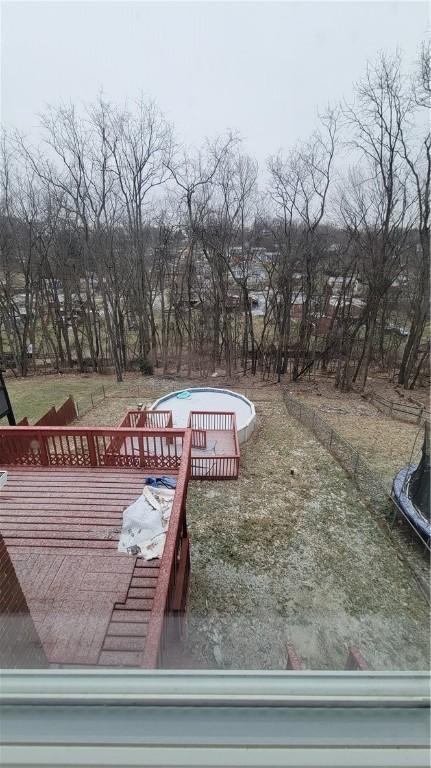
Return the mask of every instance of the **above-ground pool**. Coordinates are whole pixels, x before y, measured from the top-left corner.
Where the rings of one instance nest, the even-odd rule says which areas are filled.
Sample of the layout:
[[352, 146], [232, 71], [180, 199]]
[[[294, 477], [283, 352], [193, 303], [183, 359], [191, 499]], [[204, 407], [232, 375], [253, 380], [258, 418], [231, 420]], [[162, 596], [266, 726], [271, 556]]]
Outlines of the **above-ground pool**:
[[[226, 412], [234, 412], [236, 416], [238, 439], [240, 443], [246, 441], [254, 429], [256, 415], [253, 403], [244, 396], [228, 390], [206, 387], [198, 387], [173, 392], [158, 399], [150, 406], [154, 410], [167, 410], [172, 411], [173, 427], [187, 427], [190, 411]], [[182, 397], [183, 392], [189, 392], [190, 396]]]

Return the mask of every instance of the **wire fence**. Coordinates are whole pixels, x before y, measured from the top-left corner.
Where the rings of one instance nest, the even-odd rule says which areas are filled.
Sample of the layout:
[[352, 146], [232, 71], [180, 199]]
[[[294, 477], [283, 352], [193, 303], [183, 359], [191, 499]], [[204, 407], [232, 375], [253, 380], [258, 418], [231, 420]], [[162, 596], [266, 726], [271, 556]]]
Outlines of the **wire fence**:
[[393, 526], [397, 513], [402, 511], [392, 496], [388, 488], [356, 448], [352, 445], [318, 415], [314, 409], [302, 402], [292, 397], [284, 389], [283, 398], [288, 412], [306, 426], [311, 429], [319, 441], [334, 457], [346, 471], [384, 525], [386, 530], [401, 553], [425, 599], [430, 603], [430, 589], [428, 568], [429, 558], [429, 543], [424, 540], [406, 519], [417, 538], [417, 542], [423, 544], [427, 553], [426, 562], [421, 557], [415, 565], [411, 562], [411, 552], [407, 553], [404, 543], [399, 539], [395, 540], [393, 534]]
[[392, 418], [420, 425], [430, 419], [430, 411], [426, 407], [412, 404], [405, 404], [387, 400], [378, 395], [372, 393], [369, 398], [370, 402], [380, 411], [386, 415]]
[[346, 471], [363, 494], [372, 502], [374, 510], [382, 517], [389, 520], [393, 511], [389, 490], [382, 480], [369, 465], [360, 452], [319, 416], [315, 410], [302, 402], [297, 400], [284, 391], [283, 396], [288, 412], [312, 430], [321, 444], [328, 449]]
[[78, 399], [75, 398], [75, 403], [78, 419], [92, 409], [101, 403], [107, 396], [107, 390], [106, 386], [102, 384], [84, 396], [82, 396]]

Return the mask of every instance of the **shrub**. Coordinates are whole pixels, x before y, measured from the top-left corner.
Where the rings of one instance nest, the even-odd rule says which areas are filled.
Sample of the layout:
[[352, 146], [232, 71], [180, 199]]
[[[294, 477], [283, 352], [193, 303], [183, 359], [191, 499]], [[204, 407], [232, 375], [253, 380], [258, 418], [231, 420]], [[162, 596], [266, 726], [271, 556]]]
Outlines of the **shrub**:
[[142, 375], [153, 375], [153, 366], [151, 362], [145, 357], [140, 357], [139, 360], [139, 369]]

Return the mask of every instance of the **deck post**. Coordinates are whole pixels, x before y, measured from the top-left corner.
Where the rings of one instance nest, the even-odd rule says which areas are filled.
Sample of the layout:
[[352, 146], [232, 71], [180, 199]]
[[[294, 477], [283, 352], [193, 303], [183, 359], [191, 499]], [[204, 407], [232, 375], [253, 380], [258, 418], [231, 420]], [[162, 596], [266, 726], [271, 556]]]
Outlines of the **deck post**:
[[39, 453], [41, 461], [41, 466], [49, 466], [50, 462], [49, 461], [49, 455], [45, 441], [44, 435], [42, 432], [38, 432]]
[[143, 437], [139, 436], [138, 439], [139, 460], [139, 466], [144, 468], [145, 464], [144, 446]]
[[88, 447], [91, 466], [94, 467], [98, 466], [96, 450], [94, 440], [94, 435], [91, 430], [87, 430], [86, 433], [87, 439], [87, 443]]

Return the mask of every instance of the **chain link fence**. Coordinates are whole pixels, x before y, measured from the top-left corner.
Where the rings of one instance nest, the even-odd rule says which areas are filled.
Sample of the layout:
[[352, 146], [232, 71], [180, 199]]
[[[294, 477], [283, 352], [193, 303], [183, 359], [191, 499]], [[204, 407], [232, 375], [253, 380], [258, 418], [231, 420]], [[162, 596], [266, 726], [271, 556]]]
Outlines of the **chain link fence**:
[[[397, 511], [401, 511], [382, 480], [370, 466], [357, 449], [353, 446], [317, 414], [314, 409], [302, 402], [292, 397], [284, 389], [283, 398], [288, 412], [311, 430], [319, 441], [334, 457], [345, 470], [368, 502], [381, 521], [408, 567], [419, 589], [429, 604], [430, 602], [429, 561], [429, 543], [425, 542], [415, 531], [418, 547], [415, 552], [404, 539], [393, 527]], [[426, 556], [420, 550], [420, 541], [424, 545]]]
[[293, 398], [285, 391], [283, 395], [288, 412], [312, 430], [321, 444], [327, 448], [349, 475], [360, 490], [371, 502], [375, 511], [386, 519], [390, 519], [393, 509], [390, 494], [388, 489], [382, 480], [370, 466], [357, 449], [353, 446], [317, 414], [313, 408]]

